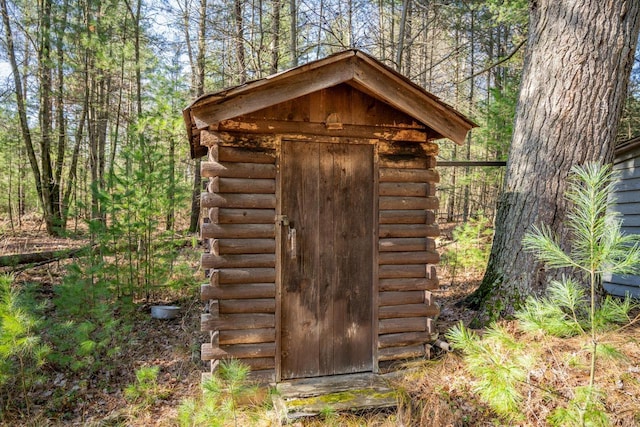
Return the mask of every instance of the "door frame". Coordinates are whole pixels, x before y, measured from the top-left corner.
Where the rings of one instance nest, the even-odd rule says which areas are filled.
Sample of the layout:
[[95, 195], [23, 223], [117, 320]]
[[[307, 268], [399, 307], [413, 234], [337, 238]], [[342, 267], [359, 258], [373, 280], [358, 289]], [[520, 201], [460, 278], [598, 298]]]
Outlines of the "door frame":
[[304, 138], [299, 135], [277, 135], [276, 140], [276, 207], [275, 230], [276, 258], [276, 305], [275, 316], [276, 340], [275, 371], [276, 383], [283, 381], [282, 376], [281, 361], [282, 341], [281, 337], [282, 329], [282, 288], [283, 284], [282, 255], [282, 238], [284, 230], [282, 223], [282, 201], [283, 187], [282, 183], [283, 147], [283, 142], [304, 143], [308, 142], [334, 144], [373, 145], [372, 160], [373, 174], [372, 193], [372, 209], [373, 229], [371, 234], [372, 244], [371, 270], [372, 268], [371, 325], [372, 372], [377, 374], [379, 370], [378, 362], [379, 310], [379, 269], [378, 264], [379, 244], [379, 170], [378, 139], [371, 139], [344, 137], [325, 137], [311, 136]]

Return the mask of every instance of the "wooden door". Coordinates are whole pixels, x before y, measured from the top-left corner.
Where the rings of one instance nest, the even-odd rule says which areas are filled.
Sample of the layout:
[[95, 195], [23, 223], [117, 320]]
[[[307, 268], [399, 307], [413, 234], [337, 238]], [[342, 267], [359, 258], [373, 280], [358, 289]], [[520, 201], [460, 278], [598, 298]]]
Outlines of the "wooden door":
[[283, 219], [281, 228], [281, 379], [299, 378], [370, 371], [372, 366], [373, 225], [373, 146], [283, 141], [281, 169], [281, 212]]

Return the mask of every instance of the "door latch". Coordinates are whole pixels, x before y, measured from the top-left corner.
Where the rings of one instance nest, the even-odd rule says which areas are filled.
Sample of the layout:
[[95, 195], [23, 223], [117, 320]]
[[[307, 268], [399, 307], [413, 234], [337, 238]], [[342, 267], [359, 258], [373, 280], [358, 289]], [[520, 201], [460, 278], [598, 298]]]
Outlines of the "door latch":
[[293, 226], [289, 219], [287, 215], [279, 215], [276, 220], [277, 220], [281, 227], [287, 227], [287, 238], [290, 256], [290, 258], [295, 259], [297, 256], [297, 235], [296, 230]]

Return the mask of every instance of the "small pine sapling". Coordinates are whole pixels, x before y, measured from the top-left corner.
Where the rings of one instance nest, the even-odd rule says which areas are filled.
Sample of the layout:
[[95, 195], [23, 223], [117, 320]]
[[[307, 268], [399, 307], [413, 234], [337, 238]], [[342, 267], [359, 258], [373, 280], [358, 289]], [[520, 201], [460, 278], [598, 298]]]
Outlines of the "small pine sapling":
[[550, 284], [548, 297], [540, 301], [530, 298], [518, 316], [526, 330], [538, 329], [561, 336], [569, 336], [589, 331], [591, 360], [588, 386], [577, 391], [570, 407], [555, 414], [565, 422], [569, 422], [572, 408], [577, 410], [579, 424], [592, 423], [599, 424], [605, 414], [599, 411], [599, 394], [595, 386], [596, 363], [598, 354], [611, 353], [611, 347], [599, 351], [598, 332], [616, 323], [629, 322], [630, 299], [619, 302], [608, 296], [603, 298], [602, 277], [603, 273], [620, 274], [636, 273], [640, 264], [640, 249], [638, 236], [632, 235], [623, 235], [621, 231], [621, 220], [613, 208], [615, 203], [613, 195], [616, 176], [609, 166], [589, 163], [584, 166], [573, 166], [566, 197], [570, 205], [565, 226], [572, 238], [570, 251], [564, 252], [550, 228], [543, 225], [526, 234], [523, 243], [525, 249], [536, 253], [541, 262], [552, 268], [568, 268], [580, 273], [585, 279], [589, 296], [571, 280], [566, 279]]

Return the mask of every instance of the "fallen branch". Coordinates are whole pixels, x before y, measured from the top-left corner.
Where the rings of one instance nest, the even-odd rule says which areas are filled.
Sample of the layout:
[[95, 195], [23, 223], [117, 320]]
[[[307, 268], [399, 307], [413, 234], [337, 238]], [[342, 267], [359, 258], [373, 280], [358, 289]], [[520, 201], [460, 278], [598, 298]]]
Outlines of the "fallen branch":
[[43, 264], [86, 254], [92, 246], [84, 246], [74, 248], [48, 251], [44, 251], [28, 253], [13, 254], [0, 256], [0, 267], [13, 267], [26, 264]]

